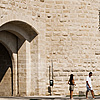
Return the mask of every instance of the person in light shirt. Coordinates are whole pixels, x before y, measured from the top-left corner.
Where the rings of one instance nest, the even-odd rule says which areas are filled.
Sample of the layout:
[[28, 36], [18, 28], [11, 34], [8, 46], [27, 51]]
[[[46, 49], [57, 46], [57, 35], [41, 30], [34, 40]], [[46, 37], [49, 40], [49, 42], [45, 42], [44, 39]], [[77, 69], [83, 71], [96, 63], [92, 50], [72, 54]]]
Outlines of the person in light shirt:
[[95, 99], [94, 94], [91, 82], [92, 71], [91, 73], [90, 71], [89, 76], [86, 77], [86, 89], [87, 87], [86, 95], [86, 99], [88, 99], [88, 92], [91, 91], [91, 93], [94, 100], [94, 97]]

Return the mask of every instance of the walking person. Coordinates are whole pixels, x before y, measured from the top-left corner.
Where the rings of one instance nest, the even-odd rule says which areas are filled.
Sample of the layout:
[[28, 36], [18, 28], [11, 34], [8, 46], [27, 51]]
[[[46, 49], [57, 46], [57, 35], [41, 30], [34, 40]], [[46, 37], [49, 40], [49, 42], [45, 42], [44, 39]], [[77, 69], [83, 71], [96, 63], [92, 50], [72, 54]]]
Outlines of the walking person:
[[68, 83], [70, 85], [69, 89], [70, 91], [70, 99], [73, 100], [73, 97], [74, 85], [76, 85], [74, 81], [73, 75], [74, 76], [72, 73], [70, 76], [70, 80], [69, 78]]
[[86, 78], [86, 89], [87, 87], [86, 95], [86, 99], [88, 99], [88, 92], [91, 91], [91, 93], [94, 100], [95, 96], [94, 98], [94, 92], [92, 87], [91, 80], [92, 72], [90, 72], [88, 76]]

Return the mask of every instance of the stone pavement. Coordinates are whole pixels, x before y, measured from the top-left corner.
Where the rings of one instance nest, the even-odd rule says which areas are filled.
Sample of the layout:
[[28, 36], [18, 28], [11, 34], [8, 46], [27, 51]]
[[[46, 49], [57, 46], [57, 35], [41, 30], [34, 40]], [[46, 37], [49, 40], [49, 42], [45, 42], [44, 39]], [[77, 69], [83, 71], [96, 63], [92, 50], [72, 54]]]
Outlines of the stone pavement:
[[[70, 100], [69, 97], [61, 96], [32, 96], [28, 97], [0, 97], [0, 100]], [[85, 97], [86, 96], [81, 97], [77, 96], [75, 96], [73, 100], [86, 100]], [[96, 99], [94, 100], [100, 100], [100, 96], [96, 96]], [[90, 96], [88, 100], [93, 100]]]

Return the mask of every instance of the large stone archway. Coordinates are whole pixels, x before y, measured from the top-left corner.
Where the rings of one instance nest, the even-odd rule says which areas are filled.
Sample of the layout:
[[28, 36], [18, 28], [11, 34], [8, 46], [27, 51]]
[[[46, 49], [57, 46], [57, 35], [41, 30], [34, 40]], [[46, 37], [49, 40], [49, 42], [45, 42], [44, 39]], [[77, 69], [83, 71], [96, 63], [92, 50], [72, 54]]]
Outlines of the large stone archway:
[[[10, 94], [8, 93], [9, 91], [7, 91], [4, 89], [5, 94], [1, 93], [2, 92], [0, 89], [0, 95], [5, 96], [6, 96], [7, 93], [7, 96], [13, 95], [16, 96], [16, 95], [23, 96], [29, 96], [31, 94], [36, 94], [36, 92], [35, 90], [31, 90], [31, 79], [32, 79], [35, 77], [31, 78], [32, 69], [31, 64], [31, 62], [34, 62], [33, 69], [35, 68], [36, 71], [37, 67], [37, 61], [35, 58], [33, 61], [31, 58], [31, 47], [30, 45], [32, 41], [32, 43], [34, 48], [35, 54], [33, 55], [36, 59], [37, 58], [38, 54], [35, 52], [37, 52], [38, 38], [36, 37], [37, 35], [37, 33], [33, 27], [26, 23], [21, 21], [11, 21], [4, 24], [0, 27], [0, 43], [2, 43], [2, 45], [0, 45], [0, 47], [4, 47], [8, 49], [6, 51], [8, 50], [12, 64], [11, 69], [12, 70], [8, 73], [13, 76], [10, 77], [12, 83], [8, 83], [11, 85], [10, 91], [12, 92]], [[8, 78], [4, 75], [1, 80], [2, 84], [6, 83], [4, 82], [3, 81], [4, 77], [6, 78]], [[35, 82], [37, 82], [37, 79], [35, 79]], [[37, 89], [36, 85], [35, 88]], [[35, 44], [35, 48], [34, 46]]]

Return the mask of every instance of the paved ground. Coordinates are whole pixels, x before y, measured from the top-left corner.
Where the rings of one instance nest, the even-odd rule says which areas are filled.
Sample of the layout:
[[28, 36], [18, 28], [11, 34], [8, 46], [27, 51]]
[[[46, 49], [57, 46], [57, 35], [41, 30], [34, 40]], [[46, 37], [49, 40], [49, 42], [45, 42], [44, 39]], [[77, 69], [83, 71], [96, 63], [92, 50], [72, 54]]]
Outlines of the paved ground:
[[[31, 97], [0, 97], [0, 100], [70, 100], [69, 97], [61, 96], [35, 96]], [[75, 95], [74, 100], [86, 100], [84, 95], [83, 97], [76, 96]], [[100, 100], [100, 96], [96, 96], [96, 99], [94, 100]], [[93, 100], [90, 96], [88, 100]]]

